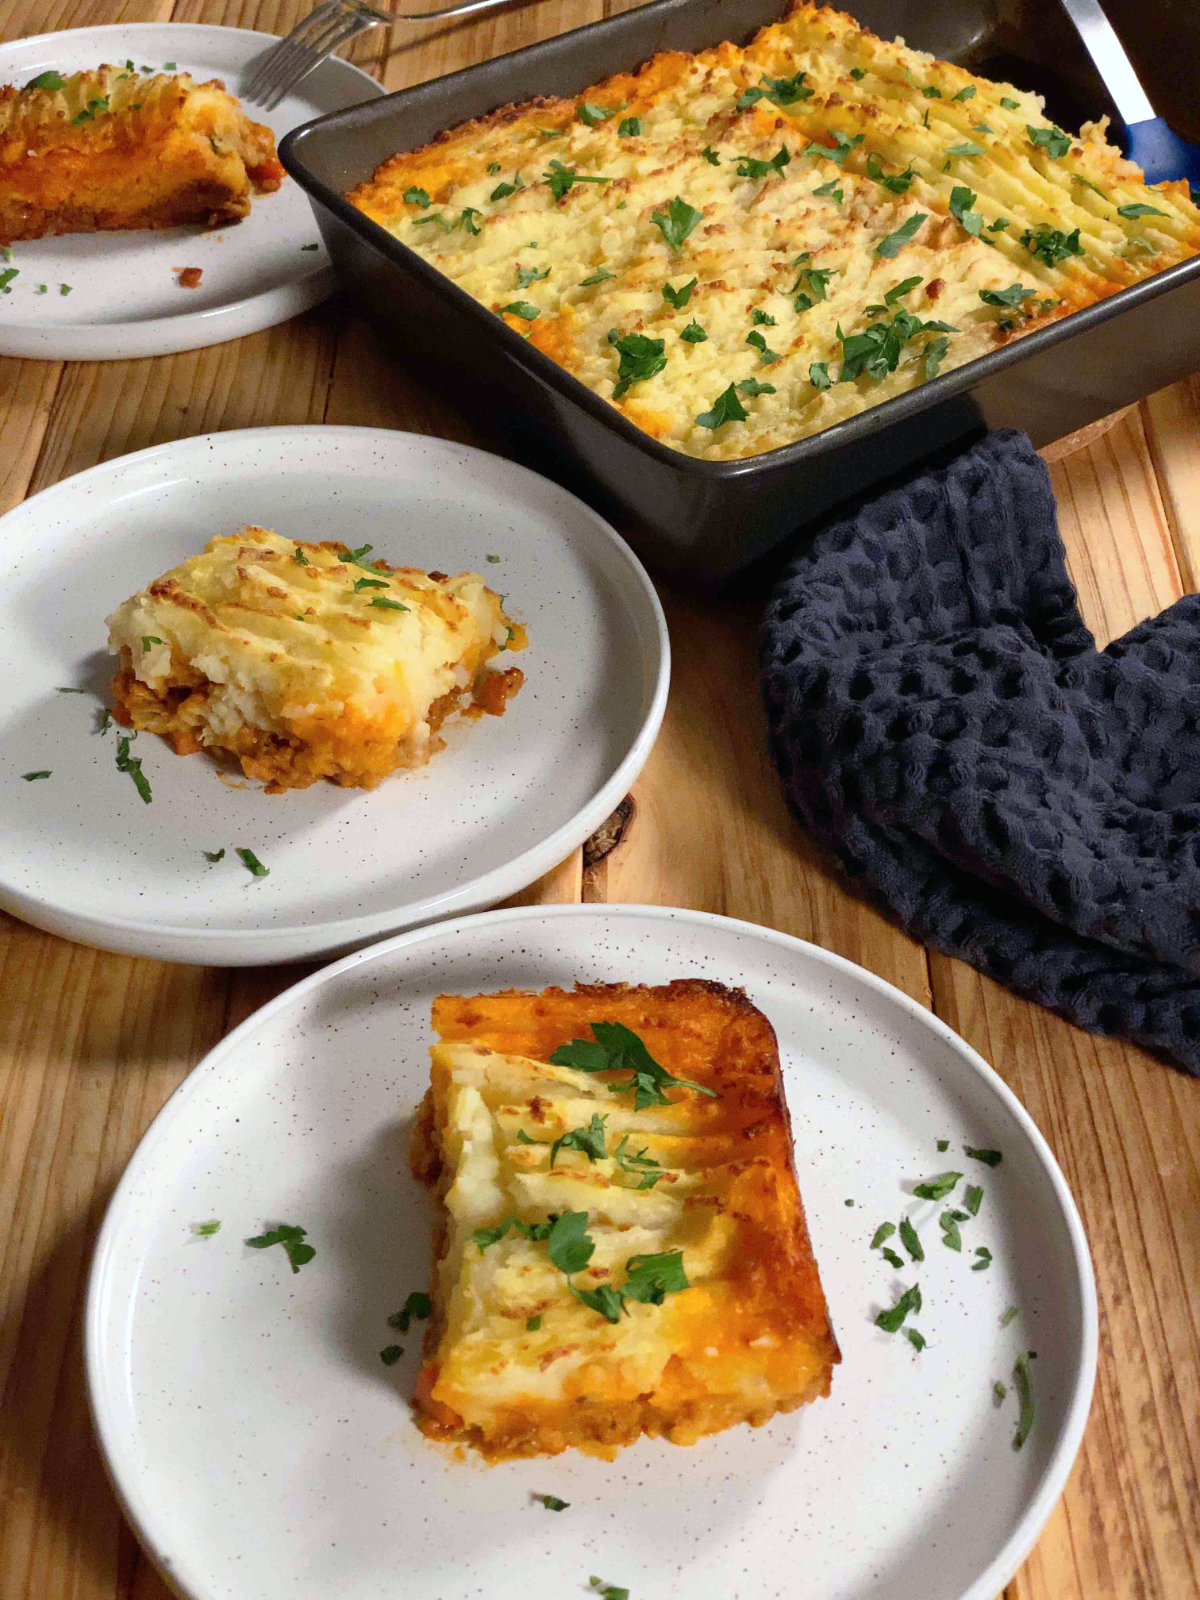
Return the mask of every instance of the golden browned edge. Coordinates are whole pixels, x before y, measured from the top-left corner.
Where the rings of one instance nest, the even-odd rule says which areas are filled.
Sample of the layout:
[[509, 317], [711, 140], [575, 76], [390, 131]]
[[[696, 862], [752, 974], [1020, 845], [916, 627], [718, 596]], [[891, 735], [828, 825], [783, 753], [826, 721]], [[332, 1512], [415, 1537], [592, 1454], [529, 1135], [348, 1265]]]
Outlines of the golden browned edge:
[[[702, 995], [720, 1000], [732, 1016], [752, 1016], [764, 1024], [770, 1036], [774, 1095], [786, 1136], [786, 1160], [797, 1202], [795, 1243], [806, 1255], [818, 1296], [823, 1326], [817, 1331], [827, 1344], [827, 1361], [806, 1391], [776, 1402], [753, 1417], [740, 1410], [727, 1420], [705, 1429], [703, 1436], [746, 1422], [758, 1428], [776, 1415], [789, 1413], [830, 1394], [833, 1366], [841, 1364], [842, 1356], [821, 1284], [796, 1171], [790, 1113], [783, 1085], [781, 1064], [774, 1027], [744, 991], [711, 980], [678, 979], [664, 985], [594, 984], [578, 983], [569, 991], [556, 986], [536, 992], [513, 989], [493, 991], [480, 999], [514, 998], [529, 999], [593, 998], [599, 1003], [641, 994], [652, 995], [667, 1002]], [[444, 1197], [454, 1177], [443, 1161], [431, 1084], [419, 1104], [410, 1138], [409, 1163], [414, 1178], [435, 1190], [438, 1201], [430, 1289], [432, 1312], [423, 1336], [422, 1361], [411, 1406], [416, 1424], [431, 1440], [471, 1445], [488, 1464], [523, 1456], [548, 1454], [544, 1449], [500, 1449], [451, 1414], [441, 1419], [430, 1394], [437, 1375], [430, 1369], [446, 1327], [438, 1290], [437, 1269], [446, 1252], [450, 1231]], [[598, 1436], [571, 1439], [568, 1446], [611, 1461], [619, 1449], [646, 1434], [659, 1437], [664, 1430], [645, 1426], [646, 1412], [635, 1402], [606, 1408], [593, 1420]]]

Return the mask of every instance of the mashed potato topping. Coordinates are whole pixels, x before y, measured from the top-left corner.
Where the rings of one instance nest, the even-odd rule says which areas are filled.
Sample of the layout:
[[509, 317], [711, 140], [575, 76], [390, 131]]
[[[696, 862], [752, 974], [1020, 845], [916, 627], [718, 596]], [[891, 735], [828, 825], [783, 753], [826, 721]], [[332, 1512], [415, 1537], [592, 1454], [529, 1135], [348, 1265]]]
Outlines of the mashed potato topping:
[[1045, 120], [1041, 98], [873, 35], [839, 13], [804, 2], [742, 49], [728, 42], [694, 56], [665, 53], [570, 100], [548, 99], [502, 109], [387, 162], [348, 198], [639, 426], [673, 448], [710, 460], [748, 456], [803, 438], [1200, 251], [1200, 216], [1183, 182], [1147, 189], [1140, 171], [1105, 142], [1103, 123], [1070, 137]]

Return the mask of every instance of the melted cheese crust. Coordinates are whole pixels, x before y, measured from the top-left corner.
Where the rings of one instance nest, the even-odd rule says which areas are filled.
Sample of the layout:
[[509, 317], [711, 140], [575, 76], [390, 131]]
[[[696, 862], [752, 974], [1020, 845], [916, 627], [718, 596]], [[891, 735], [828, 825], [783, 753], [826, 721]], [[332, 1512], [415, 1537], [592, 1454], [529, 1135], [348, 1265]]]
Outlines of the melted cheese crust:
[[[644, 430], [671, 447], [707, 460], [750, 456], [807, 437], [1200, 251], [1200, 215], [1183, 182], [1146, 188], [1140, 170], [1104, 141], [1104, 125], [1088, 125], [1061, 156], [1031, 141], [1029, 129], [1049, 130], [1041, 98], [875, 36], [838, 12], [804, 2], [742, 49], [728, 42], [696, 55], [662, 54], [569, 100], [545, 99], [499, 110], [390, 160], [348, 198]], [[894, 370], [839, 379], [848, 339], [903, 309], [919, 320], [947, 322], [954, 331], [925, 330], [905, 341]], [[636, 334], [661, 343], [662, 369], [621, 391], [621, 354], [614, 340]], [[1022, 242], [1023, 235], [1077, 230], [1082, 253], [1047, 263]], [[703, 217], [676, 249], [653, 220], [678, 196]], [[698, 422], [731, 383], [770, 386], [738, 395], [746, 417], [709, 428]], [[1018, 284], [1032, 292], [1015, 307], [987, 305], [979, 297]], [[924, 218], [893, 256], [878, 254], [881, 242], [916, 217]], [[556, 198], [552, 191], [553, 163], [582, 178]], [[663, 296], [694, 281], [678, 309]], [[802, 268], [830, 274], [819, 294]], [[919, 283], [888, 304], [887, 294], [912, 277]], [[772, 99], [770, 83], [804, 78]], [[1154, 214], [1120, 215], [1130, 206], [1149, 206]]]
[[[430, 1323], [416, 1399], [418, 1423], [430, 1436], [470, 1443], [491, 1459], [555, 1453], [572, 1446], [608, 1457], [644, 1432], [684, 1444], [743, 1421], [756, 1425], [828, 1392], [837, 1349], [809, 1240], [796, 1180], [775, 1036], [769, 1023], [741, 992], [690, 979], [655, 988], [614, 985], [436, 1000], [432, 1084], [414, 1146], [413, 1170], [439, 1186], [443, 1208]], [[662, 1305], [631, 1303], [615, 1325], [574, 1297], [544, 1245], [511, 1232], [481, 1253], [471, 1233], [513, 1214], [530, 1223], [567, 1210], [587, 1211], [595, 1252], [576, 1285], [622, 1284], [629, 1256], [681, 1250], [690, 1288], [667, 1295]], [[633, 1110], [631, 1095], [609, 1093], [610, 1077], [547, 1064], [550, 1053], [598, 1020], [625, 1023], [669, 1072], [718, 1090], [720, 1099], [668, 1088], [671, 1106]], [[549, 1143], [598, 1113], [606, 1118], [607, 1160], [561, 1149], [551, 1169]], [[653, 1188], [638, 1188], [642, 1171], [623, 1171], [610, 1154], [626, 1133], [629, 1146], [663, 1167]]]
[[305, 787], [325, 776], [343, 786], [371, 788], [397, 767], [421, 765], [438, 746], [436, 728], [461, 700], [498, 716], [524, 679], [518, 668], [488, 672], [486, 664], [502, 650], [524, 647], [524, 630], [512, 623], [482, 577], [469, 571], [453, 578], [376, 561], [368, 568], [338, 558], [350, 552], [340, 542], [303, 543], [253, 525], [233, 536], [213, 538], [207, 547], [122, 604], [109, 618], [109, 648], [121, 661], [114, 683], [115, 713], [121, 724], [161, 734], [183, 755], [205, 748], [236, 756], [247, 776], [266, 780], [269, 792]]
[[197, 85], [187, 73], [148, 75], [108, 65], [64, 78], [61, 89], [0, 87], [0, 243], [74, 232], [170, 227], [194, 222], [214, 226], [239, 220], [249, 213], [251, 189], [266, 193], [278, 189], [284, 176], [269, 127], [250, 121], [219, 79]]

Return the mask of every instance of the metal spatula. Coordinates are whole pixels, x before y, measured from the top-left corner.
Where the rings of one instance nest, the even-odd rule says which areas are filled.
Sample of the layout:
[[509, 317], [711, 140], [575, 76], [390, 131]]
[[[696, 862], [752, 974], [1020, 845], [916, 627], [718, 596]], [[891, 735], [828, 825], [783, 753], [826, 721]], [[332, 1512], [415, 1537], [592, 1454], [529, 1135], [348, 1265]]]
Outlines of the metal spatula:
[[1162, 117], [1157, 117], [1119, 39], [1097, 0], [1062, 0], [1065, 7], [1112, 96], [1127, 126], [1123, 152], [1143, 169], [1148, 184], [1184, 178], [1194, 190], [1200, 187], [1200, 147], [1177, 136]]

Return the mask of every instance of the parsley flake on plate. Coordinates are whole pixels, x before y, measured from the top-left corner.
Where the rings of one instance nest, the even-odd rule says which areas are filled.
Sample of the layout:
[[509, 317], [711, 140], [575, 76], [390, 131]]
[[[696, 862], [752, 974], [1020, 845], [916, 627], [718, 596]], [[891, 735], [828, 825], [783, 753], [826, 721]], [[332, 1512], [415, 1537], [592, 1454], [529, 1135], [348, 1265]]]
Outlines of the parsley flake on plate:
[[889, 1221], [881, 1224], [877, 1229], [872, 1237], [869, 1249], [873, 1250], [880, 1247], [885, 1241], [896, 1233], [896, 1226]]
[[404, 1348], [396, 1344], [392, 1344], [380, 1350], [380, 1358], [385, 1366], [391, 1366], [400, 1360], [404, 1353]]
[[311, 243], [301, 246], [300, 248], [302, 252], [314, 252], [320, 249], [320, 245], [317, 243]]
[[630, 1592], [627, 1588], [608, 1583], [593, 1574], [589, 1580], [590, 1586], [600, 1592], [600, 1600], [629, 1600]]
[[1013, 1442], [1013, 1449], [1020, 1450], [1028, 1437], [1035, 1419], [1035, 1403], [1029, 1359], [1033, 1352], [1020, 1354], [1015, 1362], [1013, 1376], [1020, 1404], [1020, 1411], [1017, 1429]]
[[686, 239], [702, 220], [703, 214], [677, 194], [670, 202], [665, 211], [654, 211], [651, 216], [651, 223], [659, 229], [665, 242], [674, 250], [679, 250]]
[[433, 1308], [431, 1299], [425, 1292], [413, 1291], [408, 1295], [403, 1309], [388, 1316], [388, 1325], [396, 1328], [403, 1333], [408, 1333], [412, 1319], [425, 1320], [430, 1316]]
[[539, 1502], [549, 1511], [560, 1512], [569, 1508], [570, 1503], [552, 1494], [533, 1493], [533, 1499]]
[[948, 1248], [961, 1253], [962, 1247], [962, 1241], [956, 1214], [952, 1212], [944, 1212], [938, 1220], [943, 1232], [942, 1242]]
[[1008, 1391], [1007, 1386], [1000, 1380], [996, 1380], [993, 1384], [993, 1396], [997, 1403], [1001, 1403], [1006, 1398]]
[[28, 772], [22, 775], [23, 781], [30, 782], [49, 778], [52, 774], [51, 769], [45, 769]]
[[999, 1320], [1001, 1326], [1007, 1326], [1015, 1319], [1018, 1314], [1018, 1308], [1014, 1305], [1010, 1305], [1002, 1314]]
[[1027, 124], [1026, 130], [1032, 143], [1036, 146], [1045, 149], [1050, 157], [1056, 159], [1066, 154], [1071, 147], [1071, 138], [1055, 126], [1040, 128]]
[[898, 1331], [910, 1312], [915, 1315], [921, 1310], [921, 1297], [918, 1285], [914, 1285], [904, 1291], [894, 1306], [879, 1313], [874, 1320], [876, 1325], [885, 1331], [891, 1333]]
[[221, 1223], [218, 1219], [192, 1224], [191, 1231], [196, 1237], [206, 1238], [214, 1236], [221, 1229]]
[[207, 861], [214, 864], [222, 860], [226, 853], [225, 848], [223, 847], [215, 851], [204, 850], [203, 853]]
[[1002, 1163], [1002, 1153], [997, 1150], [971, 1147], [964, 1146], [965, 1154], [970, 1158], [981, 1162], [993, 1168]]
[[927, 214], [915, 213], [898, 228], [885, 236], [876, 247], [876, 255], [886, 259], [891, 259], [898, 255], [905, 245], [909, 243], [927, 218]]
[[268, 875], [270, 870], [262, 864], [252, 849], [242, 847], [236, 847], [235, 852], [254, 877], [264, 877]]
[[912, 1259], [917, 1262], [924, 1260], [925, 1254], [918, 1235], [910, 1220], [906, 1217], [901, 1220], [899, 1231], [901, 1240]]
[[964, 1203], [972, 1218], [978, 1215], [983, 1198], [983, 1188], [973, 1185], [968, 1185], [965, 1192]]
[[279, 1224], [274, 1228], [244, 1241], [250, 1248], [265, 1249], [278, 1244], [283, 1245], [293, 1273], [297, 1275], [302, 1267], [315, 1257], [315, 1248], [304, 1242], [306, 1230], [298, 1225]]
[[0, 271], [0, 292], [7, 293], [11, 292], [10, 286], [15, 277], [19, 275], [19, 269], [14, 267], [8, 267]]
[[903, 1260], [897, 1252], [885, 1246], [881, 1253], [886, 1261], [897, 1271], [902, 1270], [904, 1266]]
[[129, 753], [131, 740], [129, 736], [120, 736], [118, 740], [115, 762], [118, 771], [128, 774], [132, 780], [139, 795], [145, 804], [152, 802], [152, 793], [150, 784], [143, 772], [140, 758], [131, 758]]
[[922, 1351], [926, 1346], [926, 1341], [923, 1336], [917, 1329], [910, 1327], [905, 1327], [902, 1331], [910, 1343], [917, 1352]]
[[941, 1138], [936, 1141], [936, 1147], [939, 1153], [944, 1153], [949, 1147], [950, 1140]]
[[951, 1171], [939, 1175], [932, 1179], [924, 1181], [914, 1186], [913, 1194], [919, 1198], [937, 1201], [951, 1193], [962, 1176], [961, 1172]]
[[629, 1072], [630, 1076], [625, 1082], [608, 1084], [610, 1093], [621, 1093], [635, 1089], [634, 1110], [642, 1110], [648, 1106], [672, 1104], [662, 1090], [672, 1086], [684, 1087], [713, 1098], [721, 1098], [715, 1091], [694, 1082], [674, 1077], [653, 1058], [640, 1037], [622, 1024], [602, 1021], [591, 1023], [594, 1040], [575, 1039], [557, 1048], [550, 1057], [551, 1064], [569, 1067], [587, 1073], [612, 1071]]
[[986, 1246], [976, 1247], [975, 1254], [979, 1259], [972, 1265], [972, 1270], [977, 1272], [985, 1270], [990, 1266], [993, 1258], [989, 1249]]
[[89, 692], [83, 688], [64, 686], [56, 687], [56, 692], [63, 694], [83, 694]]
[[66, 283], [60, 283], [59, 288], [60, 296], [68, 296], [72, 291], [72, 286]]

